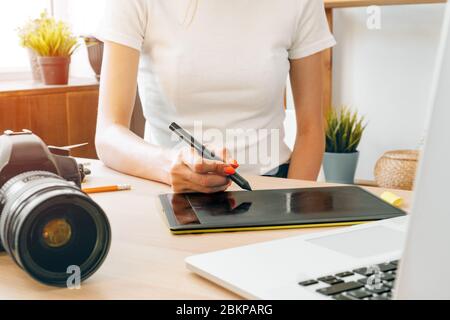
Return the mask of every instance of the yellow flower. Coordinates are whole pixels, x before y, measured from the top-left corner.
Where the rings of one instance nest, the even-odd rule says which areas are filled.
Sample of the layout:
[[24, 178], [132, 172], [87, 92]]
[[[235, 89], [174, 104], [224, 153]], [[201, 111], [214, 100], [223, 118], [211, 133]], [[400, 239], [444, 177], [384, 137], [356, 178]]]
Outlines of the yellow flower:
[[40, 18], [35, 20], [29, 21], [24, 27], [19, 29], [19, 35], [22, 46], [30, 48], [35, 51], [38, 56], [57, 56], [70, 57], [78, 46], [78, 40], [72, 33], [68, 25], [61, 21], [56, 21], [53, 17], [49, 17], [46, 11], [40, 14]]

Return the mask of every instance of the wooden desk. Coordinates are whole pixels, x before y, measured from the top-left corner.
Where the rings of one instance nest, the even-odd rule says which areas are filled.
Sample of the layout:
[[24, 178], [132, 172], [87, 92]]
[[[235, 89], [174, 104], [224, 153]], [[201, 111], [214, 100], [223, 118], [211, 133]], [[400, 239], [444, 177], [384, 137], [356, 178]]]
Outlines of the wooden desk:
[[[383, 6], [390, 5], [402, 5], [425, 4], [444, 3], [448, 0], [324, 0], [326, 11], [326, 13], [331, 30], [333, 30], [333, 10], [341, 8], [360, 7], [375, 5]], [[323, 97], [323, 108], [326, 113], [332, 106], [332, 50], [331, 49], [324, 51], [323, 58], [323, 64], [322, 75], [324, 84]]]
[[[34, 281], [5, 254], [0, 254], [0, 300], [5, 299], [238, 299], [238, 296], [190, 272], [185, 268], [184, 259], [190, 255], [218, 250], [318, 231], [318, 229], [304, 229], [265, 231], [177, 236], [171, 235], [165, 223], [165, 219], [157, 209], [156, 194], [171, 192], [168, 186], [124, 175], [105, 168], [99, 161], [93, 161], [91, 167], [93, 174], [86, 185], [98, 185], [122, 183], [130, 183], [133, 187], [133, 191], [98, 194], [93, 197], [106, 211], [111, 223], [113, 237], [111, 249], [108, 257], [101, 269], [91, 278], [83, 284], [81, 290], [70, 290], [44, 286]], [[324, 184], [300, 181], [258, 177], [249, 177], [252, 184], [259, 189], [324, 186]], [[405, 198], [407, 208], [409, 204], [410, 192], [394, 191]], [[380, 194], [382, 189], [368, 189], [373, 193]]]

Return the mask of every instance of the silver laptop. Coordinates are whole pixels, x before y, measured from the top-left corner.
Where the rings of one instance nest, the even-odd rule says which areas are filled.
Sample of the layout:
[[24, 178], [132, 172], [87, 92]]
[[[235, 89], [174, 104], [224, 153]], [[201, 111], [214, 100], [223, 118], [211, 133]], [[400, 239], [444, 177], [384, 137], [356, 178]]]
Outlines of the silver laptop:
[[450, 193], [449, 188], [450, 174], [450, 7], [448, 4], [442, 35], [442, 39], [431, 98], [432, 113], [430, 117], [428, 135], [419, 173], [411, 216], [387, 220], [316, 234], [312, 234], [193, 256], [186, 259], [187, 267], [194, 272], [246, 298], [255, 299], [319, 299], [358, 300], [362, 299], [381, 300], [394, 298], [401, 299], [450, 299], [450, 279], [446, 276], [450, 268]]

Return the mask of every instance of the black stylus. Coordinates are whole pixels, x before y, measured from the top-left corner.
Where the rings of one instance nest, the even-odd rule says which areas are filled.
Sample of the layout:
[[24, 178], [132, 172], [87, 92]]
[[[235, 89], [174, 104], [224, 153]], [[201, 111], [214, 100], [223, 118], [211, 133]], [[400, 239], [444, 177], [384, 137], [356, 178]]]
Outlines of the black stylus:
[[[172, 123], [169, 127], [171, 131], [178, 135], [181, 139], [187, 143], [197, 151], [203, 158], [211, 160], [222, 161], [223, 163], [223, 159], [215, 155], [215, 153], [209, 150], [203, 145], [200, 143], [185, 130], [175, 123]], [[252, 191], [252, 188], [247, 180], [237, 173], [233, 174], [228, 177], [239, 186], [245, 190]]]

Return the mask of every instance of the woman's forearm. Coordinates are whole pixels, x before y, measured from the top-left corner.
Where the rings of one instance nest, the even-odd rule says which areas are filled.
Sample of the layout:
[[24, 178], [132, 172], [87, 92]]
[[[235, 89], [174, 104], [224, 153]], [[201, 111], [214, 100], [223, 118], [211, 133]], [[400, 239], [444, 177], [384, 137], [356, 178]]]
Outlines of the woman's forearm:
[[106, 41], [104, 47], [104, 52], [100, 88], [99, 107], [97, 120], [96, 145], [98, 156], [106, 165], [118, 171], [128, 174], [169, 184], [170, 180], [170, 168], [172, 161], [172, 152], [150, 144], [130, 131], [129, 127], [136, 98], [137, 76], [140, 54], [137, 50], [112, 42]]
[[316, 132], [310, 132], [303, 134], [299, 134], [296, 140], [293, 152], [292, 154], [288, 178], [295, 179], [316, 181], [319, 174], [322, 162], [325, 145], [324, 138], [324, 133], [319, 128]]
[[312, 180], [316, 180], [320, 171], [323, 155], [325, 149], [324, 118], [322, 110], [323, 82], [321, 75], [321, 71], [323, 66], [322, 53], [320, 52], [311, 56], [296, 60], [291, 60], [291, 69], [290, 73], [291, 83], [295, 107], [298, 132], [292, 156], [288, 177], [293, 179]]
[[173, 161], [174, 152], [148, 143], [139, 137], [132, 133], [129, 129], [117, 124], [111, 124], [103, 128], [98, 129], [96, 137], [96, 145], [98, 156], [108, 167], [127, 174], [165, 183], [170, 185], [170, 168]]

